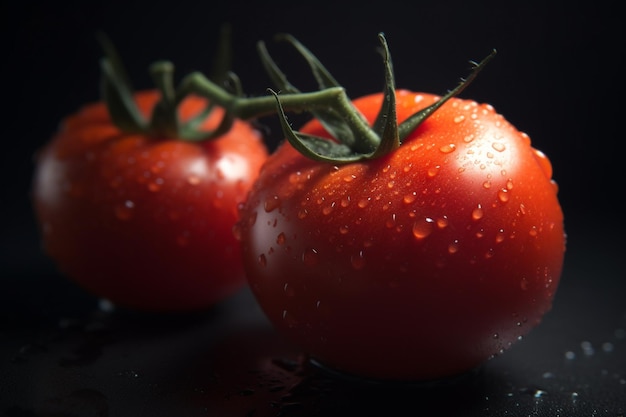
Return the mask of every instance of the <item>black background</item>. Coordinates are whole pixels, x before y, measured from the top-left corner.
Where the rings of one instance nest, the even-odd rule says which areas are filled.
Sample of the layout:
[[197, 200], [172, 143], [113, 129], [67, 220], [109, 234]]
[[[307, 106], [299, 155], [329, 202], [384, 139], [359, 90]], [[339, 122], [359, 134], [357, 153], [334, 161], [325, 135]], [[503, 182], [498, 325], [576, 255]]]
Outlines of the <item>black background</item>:
[[[2, 188], [1, 265], [3, 322], [10, 328], [0, 338], [17, 338], [14, 348], [33, 339], [49, 319], [61, 315], [76, 317], [91, 309], [93, 300], [64, 281], [40, 249], [29, 196], [34, 152], [50, 139], [61, 119], [87, 102], [99, 100], [99, 47], [94, 34], [104, 30], [116, 45], [137, 88], [152, 88], [148, 73], [148, 64], [161, 58], [175, 62], [179, 77], [196, 69], [209, 74], [220, 24], [230, 22], [233, 32], [233, 67], [248, 95], [264, 95], [269, 83], [256, 54], [256, 41], [264, 40], [294, 84], [305, 90], [315, 88], [301, 60], [292, 50], [271, 42], [274, 33], [289, 32], [308, 46], [354, 97], [381, 90], [382, 69], [376, 34], [384, 31], [393, 56], [397, 87], [442, 94], [468, 73], [468, 60], [480, 60], [494, 47], [499, 54], [461, 96], [490, 103], [513, 124], [530, 135], [534, 145], [546, 153], [552, 161], [564, 213], [569, 244], [562, 284], [550, 321], [525, 341], [517, 357], [524, 361], [536, 359], [541, 346], [566, 346], [558, 354], [593, 338], [593, 332], [608, 329], [607, 335], [626, 326], [626, 308], [621, 303], [624, 286], [623, 202], [625, 174], [620, 152], [624, 137], [624, 27], [618, 7], [602, 0], [577, 4], [563, 1], [543, 2], [414, 1], [398, 2], [261, 2], [227, 1], [125, 2], [114, 0], [101, 2], [5, 2], [2, 8], [2, 122], [1, 183]], [[577, 374], [570, 387], [597, 384], [600, 373], [616, 380], [589, 395], [582, 411], [615, 416], [624, 414], [625, 347], [621, 338], [608, 362], [590, 366], [591, 375]], [[510, 409], [510, 415], [554, 415], [537, 411], [537, 401]], [[260, 120], [269, 127], [268, 142], [272, 148], [282, 139], [274, 118]], [[36, 415], [27, 403], [12, 407], [12, 415]], [[506, 364], [514, 363], [514, 352], [498, 366], [511, 376]], [[567, 409], [553, 403], [549, 410]], [[518, 363], [513, 369], [529, 370]], [[562, 338], [551, 342], [550, 335]]]

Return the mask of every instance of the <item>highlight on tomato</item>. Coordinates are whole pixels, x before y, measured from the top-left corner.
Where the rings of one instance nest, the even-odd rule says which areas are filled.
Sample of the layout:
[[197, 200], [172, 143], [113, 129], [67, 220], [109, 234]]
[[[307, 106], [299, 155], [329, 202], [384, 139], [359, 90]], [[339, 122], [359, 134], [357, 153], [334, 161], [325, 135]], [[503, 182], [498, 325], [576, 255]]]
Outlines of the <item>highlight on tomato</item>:
[[387, 43], [382, 33], [386, 84], [384, 91], [348, 101], [341, 87], [315, 57], [293, 37], [284, 36], [307, 60], [324, 94], [333, 97], [324, 105], [308, 106], [315, 118], [298, 131], [291, 130], [282, 107], [299, 91], [290, 84], [260, 43], [263, 61], [282, 94], [275, 94], [286, 139], [266, 161], [240, 212], [240, 219], [234, 230], [241, 243], [247, 279], [258, 302], [277, 330], [298, 345], [316, 363], [342, 373], [370, 379], [424, 381], [466, 373], [505, 351], [538, 325], [551, 306], [561, 275], [566, 243], [563, 215], [549, 158], [531, 145], [530, 137], [511, 124], [490, 105], [456, 97], [496, 53], [475, 65], [468, 79], [444, 96], [396, 88]]
[[87, 104], [66, 118], [49, 143], [38, 152], [32, 192], [32, 200], [45, 251], [56, 263], [62, 273], [89, 292], [118, 306], [139, 310], [165, 312], [205, 309], [226, 298], [246, 285], [239, 243], [233, 236], [232, 228], [238, 218], [237, 205], [244, 200], [268, 153], [259, 131], [206, 99], [174, 86], [171, 62], [157, 62], [151, 68], [156, 85], [153, 90], [133, 91], [117, 54], [109, 41], [103, 38], [106, 56], [102, 61], [103, 81], [103, 101]]

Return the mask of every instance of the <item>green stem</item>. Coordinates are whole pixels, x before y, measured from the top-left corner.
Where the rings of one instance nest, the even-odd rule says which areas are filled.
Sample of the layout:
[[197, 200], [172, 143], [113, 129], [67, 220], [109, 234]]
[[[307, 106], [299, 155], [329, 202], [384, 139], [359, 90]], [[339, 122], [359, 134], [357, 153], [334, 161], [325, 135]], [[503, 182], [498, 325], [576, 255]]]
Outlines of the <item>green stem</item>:
[[[299, 112], [321, 110], [333, 108], [342, 114], [346, 123], [352, 132], [362, 139], [356, 142], [361, 149], [354, 149], [358, 152], [369, 153], [378, 146], [379, 138], [359, 112], [354, 108], [343, 87], [330, 87], [319, 91], [304, 93], [292, 93], [279, 95], [280, 104], [285, 111]], [[244, 98], [233, 95], [206, 78], [203, 74], [197, 72], [189, 75], [182, 82], [178, 90], [177, 101], [181, 100], [187, 95], [192, 93], [206, 98], [214, 104], [222, 107], [228, 112], [238, 118], [247, 120], [263, 116], [277, 114], [277, 105], [276, 98], [272, 96]]]

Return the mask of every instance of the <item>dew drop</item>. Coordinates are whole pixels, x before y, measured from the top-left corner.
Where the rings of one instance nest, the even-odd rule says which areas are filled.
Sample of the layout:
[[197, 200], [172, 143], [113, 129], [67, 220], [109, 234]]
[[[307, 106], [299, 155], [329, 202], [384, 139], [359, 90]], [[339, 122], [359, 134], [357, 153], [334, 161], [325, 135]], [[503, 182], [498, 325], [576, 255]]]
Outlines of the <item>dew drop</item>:
[[325, 206], [322, 210], [322, 212], [324, 215], [328, 215], [332, 213], [333, 212], [336, 205], [335, 201], [334, 203], [333, 201], [329, 206]]
[[499, 335], [498, 333], [494, 333], [492, 337], [494, 338], [492, 339], [499, 339]]
[[434, 220], [428, 217], [418, 221], [414, 222], [412, 229], [413, 236], [417, 239], [424, 239], [432, 233], [433, 229]]
[[454, 240], [453, 242], [448, 245], [448, 252], [451, 254], [458, 252], [459, 248], [459, 242], [458, 240]]
[[302, 254], [302, 261], [305, 265], [310, 267], [314, 266], [318, 263], [319, 259], [318, 251], [316, 249], [312, 248], [307, 248]]
[[135, 205], [131, 200], [126, 200], [121, 204], [116, 206], [114, 210], [115, 212], [115, 216], [120, 220], [129, 220], [132, 216]]
[[498, 191], [498, 200], [503, 203], [505, 203], [509, 201], [509, 196], [508, 191], [510, 191], [506, 188], [503, 188]]
[[482, 186], [486, 189], [490, 189], [491, 187], [491, 181], [487, 180], [483, 182]]
[[449, 221], [447, 217], [445, 216], [438, 218], [436, 222], [437, 226], [439, 229], [443, 229], [447, 227], [449, 223]]
[[440, 168], [440, 164], [436, 166], [430, 167], [427, 171], [427, 175], [429, 178], [433, 178], [434, 177], [438, 174]]
[[529, 285], [528, 279], [525, 277], [523, 277], [520, 282], [520, 288], [525, 291], [526, 290], [528, 289]]
[[279, 233], [276, 239], [276, 243], [279, 245], [283, 245], [285, 243], [286, 239], [286, 237], [284, 233], [282, 232], [280, 233]]
[[492, 143], [492, 148], [497, 151], [499, 152], [503, 152], [506, 148], [506, 147], [503, 143], [499, 142], [496, 142]]
[[532, 237], [536, 237], [538, 233], [537, 227], [533, 225], [529, 231], [529, 235]]
[[257, 259], [260, 266], [262, 267], [266, 267], [267, 263], [267, 260], [265, 254], [260, 254]]
[[290, 283], [285, 283], [283, 287], [283, 290], [286, 296], [288, 297], [292, 297], [295, 295], [295, 291], [293, 287], [288, 284]]
[[353, 181], [357, 177], [354, 175], [348, 175], [343, 177], [343, 181], [348, 183]]
[[272, 195], [274, 196], [270, 196], [265, 200], [264, 205], [264, 209], [266, 212], [270, 212], [274, 210], [280, 206], [280, 200], [278, 196], [276, 195]]
[[405, 204], [409, 204], [414, 202], [417, 196], [416, 197], [416, 192], [412, 192], [411, 194], [408, 194], [403, 197], [403, 201]]
[[483, 217], [484, 213], [484, 212], [481, 205], [479, 204], [477, 207], [472, 210], [472, 219], [476, 221], [481, 219]]
[[575, 359], [576, 355], [573, 351], [566, 351], [564, 355], [567, 360], [571, 360]]
[[451, 143], [450, 144], [444, 145], [439, 148], [439, 150], [443, 153], [449, 153], [453, 152], [456, 148], [456, 145]]
[[307, 217], [308, 213], [309, 212], [305, 209], [300, 209], [297, 215], [299, 219], [303, 219]]
[[369, 197], [368, 198], [364, 198], [360, 200], [357, 204], [359, 208], [364, 208], [368, 206], [370, 204], [371, 200]]
[[503, 229], [499, 229], [496, 234], [495, 241], [497, 243], [502, 243], [505, 239], [505, 233]]
[[354, 269], [359, 270], [363, 268], [364, 268], [366, 262], [364, 256], [363, 251], [359, 251], [359, 253], [357, 254], [353, 254], [351, 257], [351, 264]]
[[200, 179], [198, 176], [194, 175], [190, 175], [187, 179], [188, 184], [193, 185], [197, 185], [200, 183]]
[[465, 116], [463, 115], [458, 115], [456, 116], [455, 116], [453, 120], [454, 120], [455, 123], [459, 123], [465, 120]]
[[160, 190], [162, 185], [163, 185], [164, 181], [162, 178], [156, 178], [156, 179], [148, 184], [148, 187], [149, 191], [154, 192], [156, 192]]
[[346, 235], [349, 231], [349, 227], [348, 225], [344, 225], [339, 227], [339, 233], [343, 235]]
[[464, 142], [468, 143], [473, 141], [475, 137], [473, 134], [472, 134], [465, 136], [463, 139]]

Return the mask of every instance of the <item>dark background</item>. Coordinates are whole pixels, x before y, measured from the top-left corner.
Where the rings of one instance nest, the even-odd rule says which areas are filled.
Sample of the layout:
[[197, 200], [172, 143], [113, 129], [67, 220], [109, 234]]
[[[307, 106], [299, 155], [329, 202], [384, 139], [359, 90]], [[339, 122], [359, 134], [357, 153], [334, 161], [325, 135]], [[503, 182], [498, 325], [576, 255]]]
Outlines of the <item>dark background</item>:
[[[234, 69], [248, 95], [263, 95], [271, 85], [256, 55], [256, 40], [264, 40], [292, 81], [303, 90], [315, 88], [301, 59], [290, 49], [271, 42], [274, 33], [290, 32], [311, 49], [354, 97], [381, 90], [382, 69], [376, 33], [385, 32], [393, 56], [397, 87], [441, 94], [454, 86], [460, 77], [467, 75], [469, 60], [480, 60], [494, 47], [499, 54], [461, 96], [489, 103], [521, 130], [552, 160], [569, 239], [565, 270], [555, 306], [545, 325], [523, 343], [516, 358], [513, 352], [496, 366], [496, 374], [510, 376], [513, 368], [526, 377], [538, 360], [544, 347], [560, 360], [564, 350], [580, 351], [580, 343], [593, 340], [599, 353], [600, 344], [613, 339], [613, 355], [577, 370], [556, 385], [561, 392], [588, 392], [581, 415], [624, 415], [625, 353], [622, 330], [626, 325], [626, 309], [620, 300], [626, 289], [624, 282], [623, 203], [625, 174], [620, 152], [624, 139], [624, 59], [625, 51], [623, 13], [606, 1], [574, 3], [564, 1], [542, 2], [417, 1], [345, 2], [272, 2], [216, 1], [137, 2], [115, 0], [99, 2], [5, 2], [2, 11], [2, 150], [1, 154], [2, 218], [1, 234], [2, 318], [10, 330], [0, 333], [0, 339], [18, 338], [15, 349], [39, 335], [36, 331], [61, 314], [79, 318], [95, 301], [66, 283], [41, 251], [30, 204], [30, 185], [35, 151], [49, 140], [62, 118], [86, 103], [99, 99], [99, 59], [102, 53], [94, 35], [103, 30], [115, 43], [137, 88], [151, 88], [147, 65], [161, 58], [175, 62], [178, 77], [197, 69], [209, 74], [220, 24], [230, 22], [233, 32]], [[511, 415], [554, 415], [569, 408], [561, 404], [563, 395], [539, 412], [536, 401], [510, 403], [510, 408], [492, 402], [478, 409], [509, 410]], [[269, 128], [268, 144], [273, 148], [282, 138], [274, 118], [260, 120]], [[36, 415], [24, 404], [12, 410], [12, 415]], [[509, 392], [529, 386], [509, 381]], [[450, 399], [440, 393], [433, 397], [449, 404]]]
[[[624, 178], [619, 149], [623, 140], [623, 107], [619, 100], [624, 91], [624, 26], [617, 8], [604, 1], [587, 2], [576, 5], [566, 1], [541, 2], [474, 2], [464, 1], [408, 2], [270, 2], [233, 0], [217, 2], [132, 2], [112, 1], [69, 4], [53, 2], [4, 2], [2, 15], [4, 76], [3, 97], [4, 148], [2, 158], [3, 211], [7, 220], [3, 232], [3, 262], [14, 268], [35, 267], [40, 256], [28, 201], [34, 151], [50, 139], [61, 119], [85, 103], [99, 99], [99, 59], [102, 53], [94, 34], [104, 30], [117, 46], [136, 88], [152, 88], [148, 72], [149, 64], [162, 58], [175, 62], [179, 77], [196, 70], [210, 73], [220, 24], [230, 22], [233, 32], [234, 71], [238, 74], [248, 95], [264, 95], [271, 85], [260, 64], [255, 48], [258, 40], [266, 41], [270, 50], [296, 85], [305, 90], [315, 88], [301, 59], [284, 45], [272, 43], [272, 35], [283, 31], [293, 34], [312, 50], [346, 88], [351, 98], [381, 90], [382, 68], [376, 33], [385, 32], [393, 57], [398, 87], [442, 94], [468, 73], [468, 60], [480, 60], [494, 47], [500, 53], [462, 96], [489, 103], [533, 140], [533, 144], [551, 158], [570, 235], [579, 227], [606, 229], [621, 227], [619, 202], [624, 193]], [[273, 128], [267, 142], [273, 147], [281, 138], [280, 130]], [[276, 127], [275, 118], [266, 118], [264, 124]]]

